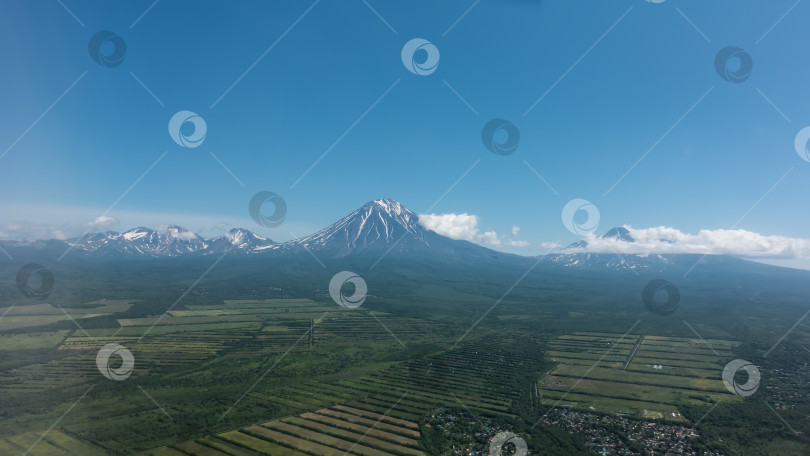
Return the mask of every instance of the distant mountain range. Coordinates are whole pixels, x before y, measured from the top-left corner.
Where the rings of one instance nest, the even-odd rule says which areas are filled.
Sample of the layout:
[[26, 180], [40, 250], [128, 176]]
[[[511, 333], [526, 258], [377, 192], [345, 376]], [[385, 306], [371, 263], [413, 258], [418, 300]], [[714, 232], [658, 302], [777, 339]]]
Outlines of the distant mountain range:
[[[390, 254], [417, 258], [431, 256], [462, 262], [474, 262], [482, 259], [527, 261], [531, 258], [500, 252], [467, 241], [451, 239], [426, 228], [419, 223], [418, 215], [393, 199], [379, 199], [368, 203], [335, 223], [309, 236], [280, 243], [258, 235], [246, 229], [236, 228], [223, 235], [211, 238], [204, 238], [189, 230], [175, 225], [156, 230], [140, 227], [121, 233], [110, 231], [90, 234], [65, 241], [52, 240], [29, 243], [14, 241], [0, 241], [0, 246], [11, 252], [23, 252], [29, 249], [64, 251], [70, 249], [85, 256], [136, 257], [148, 258], [179, 257], [197, 255], [221, 255], [225, 253], [257, 256], [264, 255], [281, 255], [314, 254], [323, 259], [349, 257], [355, 255], [370, 255], [379, 257]], [[650, 255], [626, 255], [607, 253], [581, 253], [588, 245], [586, 240], [580, 240], [568, 246], [560, 252], [535, 258], [537, 262], [569, 268], [645, 271], [649, 272], [688, 268], [701, 256], [688, 254]], [[600, 238], [613, 238], [625, 242], [635, 242], [628, 229], [620, 227], [609, 230]], [[750, 263], [736, 258], [716, 256], [726, 261]]]
[[206, 239], [180, 226], [173, 225], [159, 230], [153, 230], [148, 228], [140, 227], [121, 233], [110, 231], [92, 234], [79, 238], [68, 240], [67, 244], [78, 251], [88, 253], [114, 253], [154, 256], [177, 256], [191, 254], [200, 254], [223, 253], [231, 249], [246, 253], [256, 253], [278, 248], [279, 244], [255, 234], [245, 229], [233, 229], [226, 234], [210, 239]]
[[137, 255], [151, 257], [172, 257], [177, 256], [222, 254], [226, 252], [246, 254], [292, 253], [306, 250], [323, 253], [325, 257], [342, 257], [356, 254], [392, 251], [417, 253], [421, 251], [429, 251], [439, 253], [495, 257], [503, 254], [467, 241], [451, 239], [423, 227], [418, 221], [418, 215], [392, 199], [380, 199], [368, 203], [337, 222], [309, 236], [281, 243], [258, 235], [246, 229], [236, 228], [223, 235], [212, 238], [204, 238], [180, 226], [174, 225], [156, 230], [143, 227], [137, 227], [123, 233], [112, 231], [94, 233], [64, 241], [52, 240], [30, 243], [15, 241], [0, 241], [0, 245], [13, 249], [46, 244], [53, 248], [61, 243], [77, 252], [99, 255]]

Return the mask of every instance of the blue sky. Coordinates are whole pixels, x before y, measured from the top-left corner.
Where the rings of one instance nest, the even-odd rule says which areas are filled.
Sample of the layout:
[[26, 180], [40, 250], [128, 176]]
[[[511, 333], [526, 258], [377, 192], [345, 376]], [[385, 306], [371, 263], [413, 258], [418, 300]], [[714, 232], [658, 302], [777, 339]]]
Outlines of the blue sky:
[[[794, 136], [810, 123], [807, 82], [810, 43], [805, 32], [810, 3], [778, 0], [741, 5], [739, 1], [577, 1], [573, 0], [357, 1], [221, 2], [159, 1], [61, 1], [4, 1], [0, 7], [0, 55], [5, 63], [0, 85], [0, 227], [55, 226], [77, 230], [116, 203], [108, 215], [119, 220], [114, 229], [177, 223], [209, 235], [219, 223], [248, 228], [279, 241], [307, 234], [337, 220], [369, 200], [390, 196], [418, 213], [476, 214], [480, 230], [506, 235], [517, 225], [527, 246], [504, 248], [528, 254], [544, 253], [543, 242], [569, 243], [577, 239], [560, 221], [561, 208], [572, 198], [588, 199], [600, 209], [600, 233], [613, 226], [672, 227], [687, 233], [735, 228], [772, 236], [808, 239], [810, 167], [794, 150]], [[289, 211], [284, 225], [273, 229], [257, 226], [246, 211], [251, 197], [266, 189], [284, 197]], [[493, 155], [481, 142], [482, 127], [494, 117], [509, 120], [521, 131], [518, 149], [510, 155]], [[411, 74], [401, 62], [402, 45], [414, 38], [429, 40], [441, 51], [437, 70], [429, 75]], [[168, 135], [169, 118], [185, 109], [204, 118], [208, 134], [198, 148], [182, 148]], [[738, 46], [751, 56], [754, 70], [744, 83], [725, 82], [714, 68], [715, 55], [726, 46]], [[113, 31], [127, 43], [123, 62], [114, 68], [97, 64], [87, 51], [90, 38], [101, 30]], [[163, 155], [162, 159], [121, 199], [126, 190]], [[321, 162], [300, 178], [328, 150]]]

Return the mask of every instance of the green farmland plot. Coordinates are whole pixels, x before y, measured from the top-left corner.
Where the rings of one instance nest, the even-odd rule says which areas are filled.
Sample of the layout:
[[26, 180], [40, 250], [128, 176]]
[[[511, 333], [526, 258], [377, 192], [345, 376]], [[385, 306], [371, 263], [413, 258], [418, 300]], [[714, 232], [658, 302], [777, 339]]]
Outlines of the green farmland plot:
[[702, 341], [686, 338], [628, 335], [619, 343], [616, 335], [601, 333], [568, 334], [551, 341], [549, 356], [559, 364], [541, 380], [538, 386], [544, 404], [572, 406], [581, 409], [591, 408], [612, 413], [631, 410], [640, 418], [653, 418], [680, 419], [679, 406], [687, 404], [711, 404], [721, 400], [735, 401], [740, 399], [729, 394], [719, 377], [726, 362], [733, 358], [730, 349], [739, 343], [733, 341], [717, 340]]

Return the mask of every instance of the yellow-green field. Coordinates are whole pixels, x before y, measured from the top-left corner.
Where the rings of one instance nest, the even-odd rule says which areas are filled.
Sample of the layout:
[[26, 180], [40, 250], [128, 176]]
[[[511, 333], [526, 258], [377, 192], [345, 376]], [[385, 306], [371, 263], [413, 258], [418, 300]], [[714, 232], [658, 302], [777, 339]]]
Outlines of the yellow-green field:
[[44, 303], [32, 305], [20, 305], [8, 307], [0, 307], [0, 315], [5, 315], [0, 321], [0, 331], [12, 329], [27, 328], [32, 328], [45, 325], [72, 318], [77, 320], [122, 312], [126, 311], [131, 305], [132, 301], [120, 300], [86, 302], [84, 307], [70, 308], [60, 308], [48, 303]]
[[7, 455], [23, 454], [49, 456], [66, 456], [70, 455], [93, 456], [102, 456], [106, 453], [101, 449], [85, 442], [81, 441], [58, 430], [52, 430], [48, 432], [31, 432], [0, 440], [0, 454]]
[[194, 454], [208, 456], [238, 456], [254, 454], [277, 456], [303, 456], [307, 455], [330, 456], [341, 456], [346, 454], [364, 456], [384, 456], [401, 455], [426, 456], [418, 448], [419, 430], [416, 422], [386, 416], [368, 409], [337, 405], [332, 407], [290, 417], [219, 434], [214, 437], [206, 437], [144, 452], [140, 456], [161, 456]]

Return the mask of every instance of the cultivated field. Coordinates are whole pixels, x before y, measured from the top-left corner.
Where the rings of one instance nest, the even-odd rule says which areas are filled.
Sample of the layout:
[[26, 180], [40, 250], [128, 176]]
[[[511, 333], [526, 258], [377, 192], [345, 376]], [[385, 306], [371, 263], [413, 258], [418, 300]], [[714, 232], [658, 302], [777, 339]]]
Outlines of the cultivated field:
[[721, 380], [721, 373], [726, 363], [734, 358], [731, 350], [738, 342], [713, 339], [707, 340], [632, 334], [623, 337], [613, 334], [583, 332], [558, 337], [549, 343], [549, 356], [559, 364], [539, 381], [537, 393], [543, 404], [592, 410], [608, 413], [619, 413], [642, 418], [663, 418], [676, 421], [685, 420], [677, 408], [683, 405], [711, 405], [719, 401], [734, 401], [739, 399], [727, 391]]
[[58, 430], [52, 430], [48, 433], [40, 432], [31, 432], [0, 440], [0, 454], [6, 455], [23, 454], [29, 454], [33, 456], [66, 456], [70, 455], [95, 456], [102, 456], [106, 454], [102, 449], [77, 439]]
[[[8, 317], [32, 317], [24, 322], [15, 321], [12, 333], [0, 334], [0, 353], [8, 353], [0, 373], [0, 390], [19, 419], [1, 432], [0, 454], [22, 454], [42, 436], [42, 422], [55, 422], [75, 401], [75, 407], [29, 454], [63, 454], [126, 453], [151, 446], [142, 438], [146, 433], [158, 442], [184, 442], [149, 451], [155, 455], [226, 454], [321, 455], [340, 454], [420, 456], [418, 421], [437, 406], [466, 407], [473, 412], [493, 416], [507, 416], [515, 394], [509, 383], [511, 373], [525, 361], [517, 354], [484, 345], [465, 345], [443, 352], [436, 343], [456, 336], [448, 322], [346, 308], [305, 299], [229, 300], [219, 305], [185, 305], [161, 315], [134, 317], [127, 313], [130, 302], [100, 302], [64, 311], [49, 304], [10, 309]], [[104, 378], [95, 366], [97, 350], [109, 343], [121, 344], [135, 356], [135, 367], [129, 379], [118, 383]], [[247, 390], [247, 394], [229, 417], [231, 423], [255, 423], [235, 431], [221, 432], [227, 421], [216, 432], [206, 431]], [[36, 411], [40, 403], [50, 403], [51, 416], [43, 418], [23, 412]], [[181, 425], [200, 437], [187, 441], [175, 437]], [[105, 317], [105, 325], [85, 326], [88, 318]], [[405, 344], [422, 347], [419, 355], [411, 356]], [[59, 315], [69, 321], [52, 326]], [[265, 379], [254, 388], [248, 389], [259, 378]]]
[[505, 353], [460, 348], [435, 357], [395, 365], [360, 378], [285, 389], [271, 393], [251, 394], [253, 398], [269, 403], [285, 403], [295, 398], [305, 404], [328, 404], [332, 405], [295, 416], [275, 420], [168, 447], [147, 451], [143, 455], [187, 454], [189, 448], [203, 446], [211, 450], [210, 455], [230, 454], [226, 448], [248, 449], [259, 454], [296, 456], [303, 454], [326, 456], [349, 454], [372, 456], [399, 455], [425, 456], [417, 444], [420, 436], [418, 420], [437, 406], [466, 407], [476, 413], [490, 416], [507, 415], [511, 398], [497, 387], [521, 362]]

